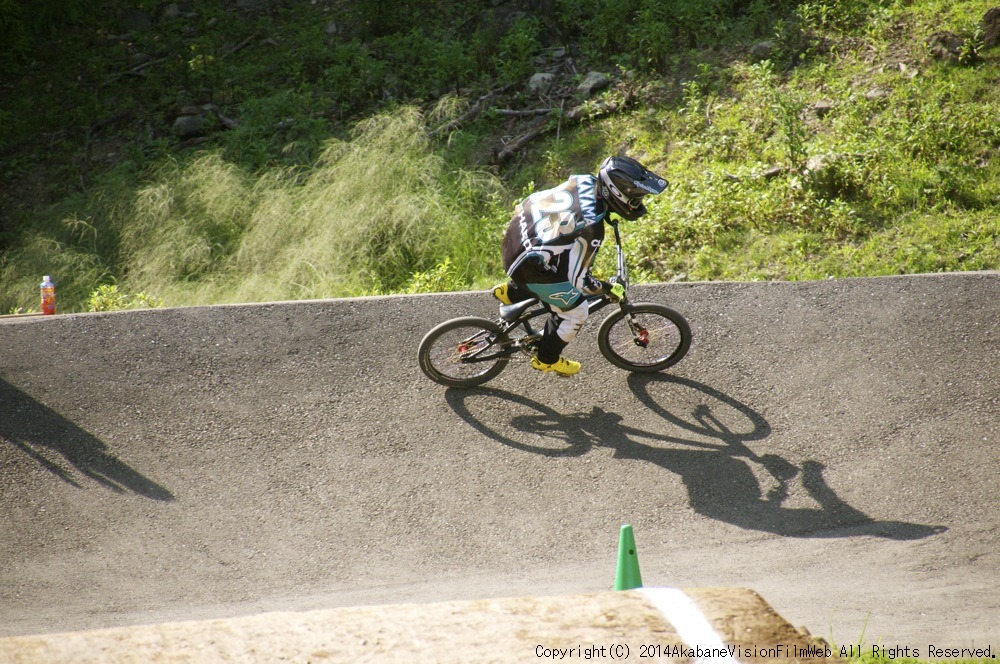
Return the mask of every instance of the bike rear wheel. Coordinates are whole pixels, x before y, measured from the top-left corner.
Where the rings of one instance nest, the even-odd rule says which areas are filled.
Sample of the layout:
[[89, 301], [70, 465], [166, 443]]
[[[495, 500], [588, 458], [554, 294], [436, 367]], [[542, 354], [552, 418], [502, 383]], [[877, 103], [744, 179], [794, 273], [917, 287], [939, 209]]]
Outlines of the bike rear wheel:
[[471, 387], [485, 383], [503, 371], [510, 359], [504, 347], [510, 339], [496, 322], [476, 317], [464, 317], [446, 321], [431, 329], [423, 338], [418, 348], [418, 358], [421, 369], [432, 380], [440, 384], [452, 387]]
[[688, 351], [691, 341], [691, 330], [685, 318], [677, 312], [662, 305], [651, 303], [627, 304], [623, 310], [619, 309], [602, 322], [598, 332], [598, 345], [603, 355], [613, 364], [623, 369], [636, 372], [655, 372], [669, 367], [680, 361]]

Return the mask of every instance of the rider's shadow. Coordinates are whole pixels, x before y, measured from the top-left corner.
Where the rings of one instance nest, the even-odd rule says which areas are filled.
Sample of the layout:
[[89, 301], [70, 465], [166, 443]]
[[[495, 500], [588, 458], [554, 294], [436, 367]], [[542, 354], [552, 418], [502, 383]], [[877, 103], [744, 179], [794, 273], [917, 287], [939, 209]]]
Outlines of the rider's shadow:
[[[760, 414], [729, 396], [695, 381], [666, 375], [631, 375], [628, 383], [640, 402], [670, 425], [664, 431], [682, 430], [681, 435], [667, 435], [625, 425], [622, 416], [594, 407], [590, 413], [561, 414], [531, 399], [488, 387], [474, 391], [448, 390], [445, 398], [456, 413], [477, 430], [507, 446], [548, 456], [580, 456], [596, 445], [613, 448], [615, 458], [648, 461], [679, 476], [688, 493], [690, 507], [703, 516], [744, 528], [794, 537], [839, 537], [869, 535], [902, 540], [917, 539], [945, 531], [943, 527], [891, 521], [877, 521], [843, 501], [824, 479], [822, 464], [808, 460], [797, 466], [775, 454], [758, 455], [745, 443], [769, 437], [770, 426]], [[679, 416], [662, 407], [651, 395], [650, 387], [658, 384], [694, 391], [699, 403], [690, 408], [689, 418]], [[474, 397], [509, 403], [507, 421], [490, 425], [473, 415], [466, 401]], [[787, 507], [794, 481], [799, 483], [814, 505], [807, 507]], [[765, 492], [754, 473], [750, 462], [760, 464], [773, 485]], [[727, 424], [733, 417], [721, 417], [736, 412], [738, 422]]]
[[0, 378], [0, 443], [7, 443], [25, 454], [54, 476], [76, 488], [83, 488], [71, 468], [111, 490], [118, 493], [132, 492], [151, 499], [170, 502], [175, 498], [169, 490], [146, 477], [114, 455], [102, 441], [4, 380]]

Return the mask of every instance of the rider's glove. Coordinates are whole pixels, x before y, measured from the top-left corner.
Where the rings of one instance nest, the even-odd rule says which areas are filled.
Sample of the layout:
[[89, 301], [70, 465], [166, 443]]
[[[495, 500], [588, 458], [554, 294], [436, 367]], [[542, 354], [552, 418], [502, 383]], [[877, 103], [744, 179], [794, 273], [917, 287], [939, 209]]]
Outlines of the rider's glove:
[[604, 294], [613, 302], [619, 302], [625, 297], [625, 288], [623, 284], [615, 282], [602, 282]]

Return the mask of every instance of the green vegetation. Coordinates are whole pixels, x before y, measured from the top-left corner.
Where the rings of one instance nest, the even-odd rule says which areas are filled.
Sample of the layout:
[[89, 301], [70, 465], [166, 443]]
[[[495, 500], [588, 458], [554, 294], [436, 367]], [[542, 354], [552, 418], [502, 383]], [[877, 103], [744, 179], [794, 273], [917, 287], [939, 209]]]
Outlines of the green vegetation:
[[[554, 185], [571, 172], [592, 172], [606, 154], [626, 151], [672, 181], [643, 223], [623, 227], [635, 274], [640, 280], [807, 279], [1000, 268], [1000, 48], [983, 43], [983, 2], [934, 0], [576, 0], [484, 2], [275, 1], [130, 3], [0, 1], [0, 274], [0, 311], [37, 307], [40, 275], [53, 275], [62, 312], [485, 288], [502, 277], [498, 246], [513, 204], [532, 187]], [[614, 82], [587, 103], [616, 110], [570, 122], [562, 102], [531, 97], [524, 86], [531, 74], [555, 63], [570, 89], [589, 71], [606, 72]], [[526, 126], [494, 110], [466, 115], [490, 91], [494, 108], [529, 109], [554, 105], [549, 130], [508, 160], [496, 159], [497, 148]], [[200, 124], [190, 135], [173, 129], [179, 116]], [[934, 51], [933, 35], [951, 32], [950, 49]]]
[[92, 293], [88, 301], [88, 311], [94, 312], [155, 308], [163, 305], [160, 301], [143, 292], [133, 295], [127, 294], [119, 290], [116, 284], [103, 284]]
[[888, 645], [881, 642], [865, 647], [861, 645], [865, 639], [864, 630], [855, 644], [830, 644], [828, 647], [833, 656], [852, 664], [936, 664], [946, 660], [950, 664], [984, 664], [995, 661], [995, 650], [989, 644], [977, 646], [968, 644], [945, 647], [938, 645], [919, 646], [910, 644]]
[[[847, 661], [857, 664], [940, 664], [941, 660], [935, 660], [900, 657], [891, 658], [887, 656], [879, 655], [874, 655], [870, 653], [857, 657], [849, 658]], [[948, 660], [949, 664], [991, 664], [996, 660], [983, 658], [981, 659], [970, 659]]]
[[[940, 664], [941, 659], [925, 659], [901, 656], [894, 652], [883, 653], [882, 650], [887, 650], [891, 647], [880, 648], [878, 652], [871, 648], [862, 654], [856, 654], [862, 649], [857, 645], [845, 647], [841, 652], [841, 658], [852, 664]], [[951, 659], [945, 660], [950, 664], [991, 664], [997, 660], [985, 657], [981, 658]], [[890, 658], [890, 654], [897, 655]]]

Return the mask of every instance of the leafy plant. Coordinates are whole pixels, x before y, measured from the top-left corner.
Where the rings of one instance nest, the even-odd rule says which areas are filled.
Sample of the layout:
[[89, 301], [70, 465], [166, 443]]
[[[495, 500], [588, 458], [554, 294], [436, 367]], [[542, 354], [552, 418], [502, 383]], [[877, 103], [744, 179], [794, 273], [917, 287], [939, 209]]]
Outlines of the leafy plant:
[[110, 311], [144, 309], [161, 307], [163, 303], [159, 299], [144, 292], [133, 294], [125, 293], [119, 290], [117, 284], [106, 284], [98, 287], [88, 298], [88, 312], [106, 312]]
[[517, 20], [506, 34], [500, 39], [494, 60], [494, 64], [498, 80], [503, 83], [513, 83], [525, 80], [532, 72], [534, 67], [533, 58], [540, 48], [539, 37], [541, 28], [537, 19], [530, 17], [525, 17]]
[[437, 264], [433, 269], [422, 272], [415, 272], [412, 276], [409, 283], [403, 292], [412, 294], [421, 293], [441, 292], [460, 289], [462, 284], [457, 268], [447, 256], [443, 261]]
[[800, 173], [804, 170], [808, 156], [806, 145], [807, 139], [802, 117], [806, 104], [792, 93], [777, 93], [773, 102], [773, 107], [781, 130], [783, 151], [788, 163], [793, 171]]
[[983, 30], [981, 24], [977, 24], [963, 40], [958, 53], [958, 62], [960, 65], [969, 66], [976, 64], [980, 61], [980, 51], [983, 46]]

